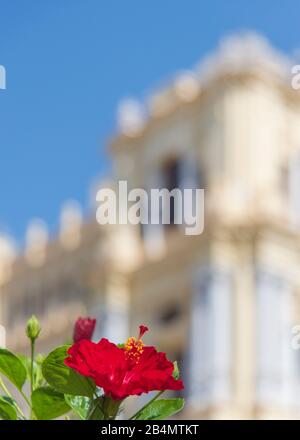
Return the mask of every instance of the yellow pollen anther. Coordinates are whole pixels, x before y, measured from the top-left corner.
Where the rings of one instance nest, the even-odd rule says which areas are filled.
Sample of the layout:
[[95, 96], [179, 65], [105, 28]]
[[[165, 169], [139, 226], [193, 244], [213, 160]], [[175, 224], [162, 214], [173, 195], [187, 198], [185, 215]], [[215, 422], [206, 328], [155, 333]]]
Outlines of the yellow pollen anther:
[[125, 350], [128, 357], [134, 359], [138, 360], [141, 355], [143, 351], [144, 344], [141, 339], [137, 339], [134, 337], [130, 337], [126, 342], [125, 346]]

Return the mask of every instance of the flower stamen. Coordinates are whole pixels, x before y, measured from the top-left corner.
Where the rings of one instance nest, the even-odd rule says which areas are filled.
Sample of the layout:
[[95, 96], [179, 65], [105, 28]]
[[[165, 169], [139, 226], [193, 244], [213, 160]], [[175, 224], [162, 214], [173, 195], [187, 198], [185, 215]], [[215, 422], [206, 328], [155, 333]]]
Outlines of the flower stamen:
[[139, 328], [140, 332], [138, 338], [132, 337], [128, 338], [125, 345], [125, 350], [127, 357], [128, 358], [137, 362], [143, 352], [143, 348], [145, 344], [143, 342], [141, 339], [144, 334], [149, 330], [146, 326], [141, 325]]

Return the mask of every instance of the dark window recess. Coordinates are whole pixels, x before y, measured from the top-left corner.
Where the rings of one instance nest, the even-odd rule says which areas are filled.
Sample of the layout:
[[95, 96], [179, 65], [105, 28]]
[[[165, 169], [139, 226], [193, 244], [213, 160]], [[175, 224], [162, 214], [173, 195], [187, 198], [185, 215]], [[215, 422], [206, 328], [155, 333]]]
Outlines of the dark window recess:
[[289, 168], [287, 164], [285, 164], [281, 167], [280, 172], [280, 187], [282, 194], [286, 195], [288, 193], [289, 189]]
[[201, 189], [206, 189], [204, 174], [202, 170], [197, 169], [196, 172], [196, 178], [195, 187]]
[[167, 309], [160, 315], [159, 319], [161, 323], [165, 324], [169, 324], [176, 320], [180, 317], [181, 313], [181, 309], [180, 309], [179, 305], [173, 305]]
[[[170, 192], [180, 186], [180, 162], [176, 159], [172, 159], [166, 163], [163, 170], [164, 176], [165, 188], [167, 188]], [[175, 202], [173, 196], [170, 199], [170, 207], [169, 205], [170, 213], [170, 224], [165, 227], [171, 227], [175, 226]]]

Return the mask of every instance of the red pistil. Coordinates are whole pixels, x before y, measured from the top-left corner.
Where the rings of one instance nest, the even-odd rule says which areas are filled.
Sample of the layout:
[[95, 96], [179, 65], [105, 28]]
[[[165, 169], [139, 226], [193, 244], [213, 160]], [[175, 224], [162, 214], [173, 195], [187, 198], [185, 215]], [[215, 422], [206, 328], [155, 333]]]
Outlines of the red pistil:
[[140, 330], [138, 339], [140, 340], [147, 331], [149, 330], [147, 326], [141, 325], [139, 326], [139, 330]]

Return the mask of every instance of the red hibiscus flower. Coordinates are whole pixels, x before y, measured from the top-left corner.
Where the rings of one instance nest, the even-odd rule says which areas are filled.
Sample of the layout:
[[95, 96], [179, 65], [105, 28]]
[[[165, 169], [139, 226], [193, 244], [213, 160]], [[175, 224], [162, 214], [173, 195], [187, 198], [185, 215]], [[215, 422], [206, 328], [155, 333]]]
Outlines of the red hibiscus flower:
[[93, 335], [96, 323], [96, 319], [88, 318], [90, 317], [84, 318], [79, 317], [81, 318], [78, 318], [75, 324], [73, 334], [73, 340], [76, 344], [77, 343], [83, 340], [91, 340]]
[[149, 329], [144, 326], [140, 326], [140, 334], [137, 339], [133, 337], [128, 339], [124, 347], [121, 348], [104, 338], [97, 343], [86, 340], [75, 343], [68, 351], [69, 356], [65, 360], [65, 364], [85, 376], [92, 378], [99, 387], [103, 388], [105, 395], [115, 400], [122, 400], [131, 395], [138, 395], [152, 391], [175, 390], [179, 390], [183, 389], [183, 381], [174, 379], [173, 374], [174, 364], [166, 358], [166, 354], [161, 352], [157, 352], [155, 348], [150, 346], [145, 346], [141, 339], [142, 335]]

